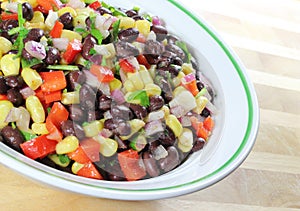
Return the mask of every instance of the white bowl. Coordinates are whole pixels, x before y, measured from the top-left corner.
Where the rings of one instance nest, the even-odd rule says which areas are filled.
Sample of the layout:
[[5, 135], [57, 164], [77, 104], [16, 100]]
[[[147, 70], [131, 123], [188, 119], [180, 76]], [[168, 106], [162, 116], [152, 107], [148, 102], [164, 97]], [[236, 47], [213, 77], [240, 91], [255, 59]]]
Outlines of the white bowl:
[[175, 34], [193, 48], [193, 53], [199, 62], [201, 70], [211, 81], [217, 94], [214, 102], [218, 110], [215, 129], [208, 143], [202, 151], [193, 154], [184, 164], [172, 171], [159, 177], [133, 182], [122, 182], [102, 181], [79, 177], [49, 167], [30, 159], [0, 143], [0, 162], [5, 165], [35, 180], [60, 188], [82, 194], [98, 197], [127, 200], [148, 200], [172, 197], [190, 193], [207, 187], [221, 180], [232, 172], [242, 163], [249, 153], [255, 141], [258, 128], [259, 116], [258, 104], [254, 88], [247, 75], [244, 67], [234, 53], [205, 21], [188, 10], [175, 0], [162, 1], [158, 0], [121, 0], [111, 0], [106, 2], [114, 6], [123, 7], [128, 9], [138, 5], [142, 11], [158, 16], [164, 20], [169, 31]]

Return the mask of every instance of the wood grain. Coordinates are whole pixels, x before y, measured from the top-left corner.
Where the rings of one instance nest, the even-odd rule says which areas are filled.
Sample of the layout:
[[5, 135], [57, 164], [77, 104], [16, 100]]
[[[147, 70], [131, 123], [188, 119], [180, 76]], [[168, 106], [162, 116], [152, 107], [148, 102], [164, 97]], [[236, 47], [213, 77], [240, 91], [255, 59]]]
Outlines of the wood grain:
[[300, 210], [300, 0], [294, 0], [184, 0], [183, 2], [190, 7], [210, 24], [235, 51], [246, 67], [257, 92], [261, 113], [260, 127], [256, 143], [252, 151], [244, 163], [236, 171], [220, 182], [204, 190], [180, 197], [155, 201], [133, 202], [118, 201], [88, 197], [51, 188], [30, 180], [0, 165], [0, 204], [1, 210], [215, 210], [259, 210], [263, 211], [268, 210], [275, 211]]

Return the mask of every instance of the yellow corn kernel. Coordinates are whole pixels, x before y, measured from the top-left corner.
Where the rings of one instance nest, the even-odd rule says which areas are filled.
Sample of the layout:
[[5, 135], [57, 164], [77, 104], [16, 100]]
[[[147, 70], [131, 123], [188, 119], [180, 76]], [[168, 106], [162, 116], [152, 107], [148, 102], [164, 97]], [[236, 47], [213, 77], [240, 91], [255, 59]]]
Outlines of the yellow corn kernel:
[[19, 73], [20, 67], [20, 59], [18, 56], [17, 58], [15, 54], [5, 54], [1, 59], [0, 64], [0, 68], [5, 76], [16, 75], [20, 74]]
[[1, 9], [5, 11], [8, 3], [10, 2], [2, 0], [0, 2], [2, 2], [1, 5]]
[[146, 69], [142, 69], [139, 71], [140, 77], [145, 85], [149, 84], [153, 84], [153, 80], [148, 70]]
[[10, 101], [6, 100], [1, 100], [0, 103], [0, 129], [1, 129], [9, 124], [7, 123], [9, 122], [5, 122], [5, 120], [10, 111], [14, 106], [13, 105]]
[[36, 70], [35, 70], [31, 68], [27, 67], [22, 70], [21, 75], [25, 83], [33, 90], [35, 90], [40, 87], [43, 82], [41, 77]]
[[188, 90], [183, 87], [183, 86], [180, 86], [176, 87], [173, 91], [173, 97], [179, 96], [178, 95], [182, 92], [186, 91]]
[[62, 31], [61, 38], [67, 38], [69, 41], [70, 42], [75, 39], [80, 40], [78, 41], [82, 41], [82, 37], [79, 33], [69, 30], [63, 29]]
[[83, 126], [84, 131], [86, 136], [88, 137], [92, 137], [98, 135], [98, 134], [103, 128], [104, 127], [102, 122], [97, 120], [96, 120], [92, 122], [91, 122], [86, 125]]
[[45, 112], [43, 107], [38, 97], [34, 96], [29, 96], [26, 100], [26, 104], [25, 102], [26, 108], [30, 114], [33, 121], [33, 122], [38, 123], [43, 123], [45, 120]]
[[135, 20], [133, 18], [127, 17], [120, 17], [120, 28], [126, 29], [135, 27]]
[[166, 117], [170, 115], [170, 110], [168, 106], [165, 105], [160, 109], [164, 111], [165, 115], [164, 116]]
[[82, 8], [76, 9], [77, 16], [78, 15], [84, 15], [89, 16], [91, 13], [94, 14], [94, 10], [89, 7], [84, 7], [86, 8]]
[[148, 35], [150, 31], [150, 27], [151, 25], [149, 21], [145, 20], [137, 20], [135, 23], [135, 28], [137, 28], [139, 32], [146, 36]]
[[77, 174], [80, 169], [84, 167], [84, 164], [78, 163], [79, 162], [74, 162], [72, 165], [71, 169], [72, 173]]
[[131, 127], [131, 133], [127, 136], [121, 136], [119, 137], [123, 140], [127, 140], [128, 139], [137, 132], [143, 127], [145, 126], [145, 122], [143, 120], [137, 119], [132, 119], [134, 120], [130, 120], [129, 123]]
[[130, 80], [126, 80], [124, 83], [124, 87], [127, 92], [131, 92], [135, 91], [135, 87], [132, 81]]
[[161, 95], [161, 88], [157, 85], [153, 83], [149, 83], [151, 84], [146, 84], [144, 89], [146, 92], [148, 96]]
[[23, 25], [27, 28], [29, 29], [38, 28], [39, 28], [43, 30], [47, 29], [46, 28], [46, 25], [42, 22], [35, 22], [33, 23], [27, 22]]
[[79, 139], [78, 141], [77, 137], [71, 135], [66, 137], [61, 141], [57, 143], [56, 148], [56, 153], [59, 154], [64, 154], [72, 152], [76, 150], [79, 146]]
[[183, 63], [182, 68], [183, 73], [186, 75], [190, 74], [191, 73], [195, 73], [195, 69], [191, 66], [193, 65], [189, 63]]
[[109, 83], [110, 90], [112, 91], [117, 89], [121, 89], [122, 87], [122, 82], [119, 80], [115, 78]]
[[200, 114], [202, 112], [209, 100], [204, 96], [200, 96], [196, 98], [196, 102], [197, 106], [193, 109], [193, 113], [194, 112], [198, 114]]
[[[38, 5], [37, 0], [26, 0], [32, 7], [33, 8], [37, 7]], [[25, 1], [24, 0], [24, 2], [25, 2]]]
[[133, 84], [136, 90], [140, 90], [144, 88], [144, 84], [140, 76], [139, 72], [134, 72], [136, 73], [129, 73], [127, 74], [128, 78], [128, 80], [130, 80]]
[[[0, 49], [0, 61], [2, 59], [3, 53]], [[2, 77], [3, 74], [1, 70], [0, 69], [0, 74]]]
[[66, 105], [75, 104], [79, 104], [80, 102], [79, 96], [79, 92], [77, 91], [73, 91], [75, 92], [70, 92], [62, 93], [62, 97], [61, 102]]
[[73, 26], [76, 27], [85, 27], [86, 25], [85, 21], [88, 16], [81, 14], [82, 15], [77, 15], [77, 16], [73, 18]]
[[66, 167], [70, 164], [70, 160], [69, 158], [66, 162], [62, 163], [59, 157], [59, 155], [55, 154], [51, 154], [47, 156], [49, 157], [48, 158], [54, 162], [56, 164], [62, 167]]
[[191, 130], [187, 128], [183, 128], [183, 132], [182, 133], [178, 138], [178, 144], [179, 150], [180, 148], [182, 152], [188, 152], [192, 149], [193, 145], [193, 134]]
[[181, 124], [177, 118], [175, 117], [177, 116], [170, 114], [172, 115], [167, 116], [166, 119], [166, 125], [170, 127], [170, 129], [175, 133], [173, 134], [177, 137], [180, 136], [183, 130], [183, 128]]
[[105, 138], [102, 136], [97, 136], [93, 138], [100, 143], [100, 147], [99, 151], [103, 156], [108, 157], [109, 157], [115, 154], [117, 150], [118, 146], [118, 143], [114, 140], [109, 138]]
[[57, 12], [59, 17], [64, 14], [68, 12], [70, 13], [73, 18], [77, 16], [77, 12], [71, 7], [67, 7], [69, 6], [65, 7], [64, 7], [58, 10]]
[[36, 134], [40, 134], [40, 135], [44, 134], [48, 134], [49, 132], [46, 127], [46, 124], [44, 123], [33, 123], [32, 126], [32, 128], [31, 128], [34, 133]]
[[181, 79], [186, 75], [182, 72], [184, 71], [180, 71], [176, 77], [172, 79], [174, 80], [172, 80], [173, 82], [174, 87], [176, 87], [180, 85], [181, 83]]
[[12, 46], [12, 44], [9, 40], [4, 37], [0, 37], [0, 44], [2, 53], [6, 54], [7, 52], [11, 50]]
[[156, 65], [151, 65], [149, 70], [148, 70], [152, 78], [155, 78], [156, 74]]
[[44, 19], [45, 21], [43, 13], [39, 11], [35, 11], [32, 19], [30, 22], [31, 23], [44, 23]]

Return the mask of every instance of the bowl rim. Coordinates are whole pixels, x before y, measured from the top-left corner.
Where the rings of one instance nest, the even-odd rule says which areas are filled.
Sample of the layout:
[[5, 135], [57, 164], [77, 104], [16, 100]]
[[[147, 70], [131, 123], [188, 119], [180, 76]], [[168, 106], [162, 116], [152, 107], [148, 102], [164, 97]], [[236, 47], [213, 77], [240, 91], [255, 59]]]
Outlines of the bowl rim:
[[[259, 112], [256, 94], [254, 88], [245, 71], [245, 68], [232, 49], [223, 41], [215, 30], [201, 18], [193, 13], [191, 9], [188, 9], [176, 0], [166, 0], [183, 12], [205, 31], [218, 45], [224, 52], [232, 64], [239, 77], [240, 81], [241, 81], [247, 98], [248, 114], [248, 121], [244, 136], [238, 148], [232, 156], [221, 166], [212, 172], [204, 176], [194, 180], [177, 185], [172, 185], [167, 187], [143, 189], [132, 189], [108, 187], [85, 183], [86, 179], [84, 177], [79, 179], [83, 181], [76, 180], [50, 173], [45, 170], [29, 164], [28, 162], [22, 162], [30, 158], [24, 157], [16, 157], [4, 150], [0, 146], [0, 157], [1, 154], [11, 158], [17, 163], [21, 165], [26, 165], [26, 167], [34, 171], [38, 171], [42, 174], [46, 174], [51, 177], [68, 182], [74, 185], [84, 186], [88, 188], [95, 188], [114, 192], [116, 191], [129, 194], [134, 193], [157, 193], [156, 195], [146, 196], [139, 198], [133, 198], [132, 200], [137, 200], [154, 199], [171, 197], [193, 192], [207, 187], [223, 179], [235, 170], [246, 158], [254, 145], [257, 134], [259, 125]], [[83, 194], [80, 190], [67, 187], [60, 187], [60, 188]], [[117, 195], [118, 196], [110, 195], [106, 198], [121, 199], [125, 199]], [[45, 183], [55, 186], [56, 185], [41, 179], [43, 178], [34, 178]], [[21, 172], [17, 169], [13, 168], [15, 170], [32, 177], [29, 173]], [[206, 179], [208, 182], [202, 186], [201, 182]], [[93, 196], [97, 196], [96, 194], [90, 193], [83, 193]], [[11, 168], [2, 161], [0, 162]], [[128, 196], [125, 198], [130, 200]]]

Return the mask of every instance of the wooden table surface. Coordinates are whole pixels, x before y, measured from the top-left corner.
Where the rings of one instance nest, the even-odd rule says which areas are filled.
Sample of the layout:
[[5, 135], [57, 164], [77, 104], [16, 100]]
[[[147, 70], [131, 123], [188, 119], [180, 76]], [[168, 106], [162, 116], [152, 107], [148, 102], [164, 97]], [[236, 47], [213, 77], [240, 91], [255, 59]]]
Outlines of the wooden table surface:
[[153, 201], [137, 202], [116, 201], [89, 197], [59, 190], [32, 181], [0, 165], [0, 210], [7, 210], [158, 210], [273, 210], [300, 210], [300, 0], [183, 0], [192, 8], [210, 24], [211, 24], [224, 39], [235, 51], [244, 63], [253, 82], [257, 93], [261, 113], [260, 127], [256, 143], [253, 150], [243, 164], [236, 171], [220, 182], [204, 190], [191, 194], [174, 198]]

